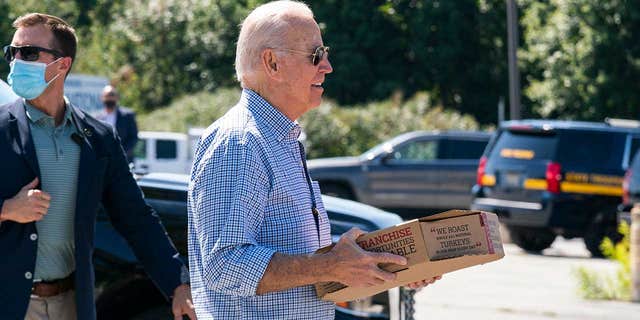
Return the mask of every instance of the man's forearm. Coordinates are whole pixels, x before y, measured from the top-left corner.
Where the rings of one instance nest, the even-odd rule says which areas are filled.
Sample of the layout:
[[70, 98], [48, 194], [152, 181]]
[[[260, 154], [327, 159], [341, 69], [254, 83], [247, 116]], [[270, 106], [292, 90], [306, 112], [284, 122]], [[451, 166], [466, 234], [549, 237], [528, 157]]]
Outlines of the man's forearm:
[[272, 257], [268, 266], [263, 276], [258, 285], [256, 292], [259, 296], [267, 293], [285, 290], [300, 286], [309, 285], [328, 279], [328, 274], [330, 267], [329, 256], [326, 254], [320, 254], [298, 255], [292, 256], [279, 253], [275, 253]]

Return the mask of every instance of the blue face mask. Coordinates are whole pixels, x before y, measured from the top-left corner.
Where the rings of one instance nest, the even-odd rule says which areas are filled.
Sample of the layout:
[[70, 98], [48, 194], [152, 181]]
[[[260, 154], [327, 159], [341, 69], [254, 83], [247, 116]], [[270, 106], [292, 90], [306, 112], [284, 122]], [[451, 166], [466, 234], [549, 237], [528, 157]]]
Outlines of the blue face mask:
[[58, 74], [48, 82], [45, 81], [45, 72], [47, 67], [51, 64], [55, 63], [61, 59], [59, 59], [48, 64], [37, 62], [29, 62], [17, 59], [14, 59], [10, 64], [10, 72], [7, 79], [8, 83], [16, 94], [28, 100], [34, 99], [41, 95], [44, 91], [60, 74]]

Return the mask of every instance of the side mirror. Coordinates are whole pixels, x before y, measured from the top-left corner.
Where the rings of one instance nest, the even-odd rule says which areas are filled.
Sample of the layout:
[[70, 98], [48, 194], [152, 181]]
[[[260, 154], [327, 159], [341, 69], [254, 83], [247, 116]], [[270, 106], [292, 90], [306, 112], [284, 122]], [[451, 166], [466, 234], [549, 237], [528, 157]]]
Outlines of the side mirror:
[[385, 165], [389, 165], [391, 162], [392, 164], [395, 159], [395, 157], [393, 152], [387, 152], [385, 153], [379, 157], [381, 163]]

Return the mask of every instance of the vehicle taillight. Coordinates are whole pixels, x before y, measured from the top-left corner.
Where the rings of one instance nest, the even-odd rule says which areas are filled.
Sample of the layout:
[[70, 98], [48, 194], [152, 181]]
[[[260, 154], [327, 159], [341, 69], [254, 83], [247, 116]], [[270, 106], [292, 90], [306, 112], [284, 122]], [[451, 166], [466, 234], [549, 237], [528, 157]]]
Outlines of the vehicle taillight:
[[476, 183], [481, 186], [482, 186], [482, 180], [485, 173], [485, 170], [487, 161], [487, 157], [483, 156], [480, 159], [479, 164], [477, 170], [477, 179]]
[[547, 187], [547, 191], [554, 193], [560, 193], [560, 183], [562, 179], [561, 169], [561, 165], [555, 162], [551, 162], [547, 164], [545, 178], [546, 176]]
[[622, 185], [623, 192], [622, 199], [624, 205], [630, 204], [630, 200], [629, 185], [633, 174], [631, 169], [628, 169], [625, 174]]

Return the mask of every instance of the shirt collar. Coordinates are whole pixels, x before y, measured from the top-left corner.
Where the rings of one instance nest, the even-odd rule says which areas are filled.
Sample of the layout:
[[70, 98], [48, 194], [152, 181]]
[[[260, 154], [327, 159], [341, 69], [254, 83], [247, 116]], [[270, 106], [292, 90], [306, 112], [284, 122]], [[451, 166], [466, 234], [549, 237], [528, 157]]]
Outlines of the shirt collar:
[[[24, 104], [27, 117], [31, 122], [32, 124], [36, 124], [42, 121], [50, 122], [53, 127], [54, 125], [54, 121], [52, 117], [28, 103], [26, 99], [23, 99]], [[63, 124], [73, 123], [72, 118], [71, 109], [65, 99], [65, 111]]]
[[254, 91], [250, 89], [244, 88], [240, 100], [256, 117], [258, 122], [267, 126], [270, 131], [278, 141], [287, 140], [297, 140], [301, 132], [301, 127], [295, 122], [289, 119], [276, 108]]

